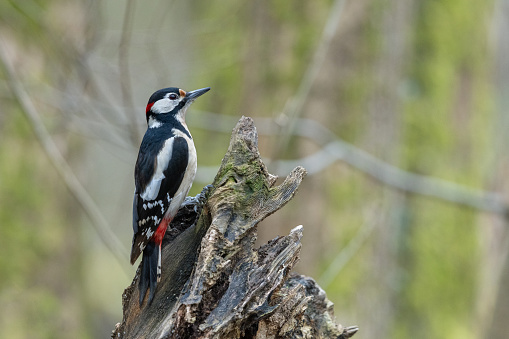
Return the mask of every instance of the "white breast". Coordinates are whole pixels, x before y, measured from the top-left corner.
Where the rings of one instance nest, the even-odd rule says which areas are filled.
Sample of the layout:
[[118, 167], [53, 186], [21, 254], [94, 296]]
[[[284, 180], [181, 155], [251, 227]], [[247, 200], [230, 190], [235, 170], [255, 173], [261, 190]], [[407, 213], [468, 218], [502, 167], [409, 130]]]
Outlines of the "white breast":
[[180, 206], [183, 202], [189, 191], [192, 186], [196, 173], [197, 169], [197, 161], [196, 150], [193, 141], [184, 133], [176, 129], [171, 130], [176, 136], [184, 138], [187, 142], [189, 153], [188, 163], [184, 177], [181, 184], [172, 200], [168, 209], [165, 214], [165, 217], [173, 218], [176, 214]]

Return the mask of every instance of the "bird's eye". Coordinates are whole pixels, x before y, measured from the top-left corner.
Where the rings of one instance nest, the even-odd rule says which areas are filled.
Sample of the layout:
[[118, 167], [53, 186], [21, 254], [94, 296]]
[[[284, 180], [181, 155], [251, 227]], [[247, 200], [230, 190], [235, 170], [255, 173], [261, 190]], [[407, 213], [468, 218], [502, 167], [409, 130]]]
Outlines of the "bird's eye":
[[174, 100], [178, 98], [178, 95], [174, 93], [173, 93], [169, 95], [169, 99]]

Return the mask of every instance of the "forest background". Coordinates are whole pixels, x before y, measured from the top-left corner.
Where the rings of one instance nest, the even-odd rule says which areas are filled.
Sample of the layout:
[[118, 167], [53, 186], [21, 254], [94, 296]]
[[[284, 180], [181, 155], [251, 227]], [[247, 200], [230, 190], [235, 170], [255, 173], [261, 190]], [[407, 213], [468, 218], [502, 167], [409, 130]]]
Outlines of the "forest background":
[[210, 86], [212, 90], [191, 107], [187, 119], [197, 147], [199, 170], [191, 195], [210, 183], [227, 148], [231, 130], [241, 115], [254, 117], [260, 136], [260, 150], [271, 173], [284, 176], [297, 164], [310, 170], [294, 201], [259, 225], [260, 245], [300, 224], [304, 225], [303, 249], [297, 271], [315, 278], [333, 302], [338, 323], [360, 326], [358, 338], [504, 338], [509, 331], [509, 239], [506, 201], [509, 191], [509, 113], [509, 0], [365, 0], [153, 1], [25, 0], [0, 3], [0, 338], [107, 338], [121, 317], [121, 295], [136, 270], [127, 264], [132, 235], [131, 220], [134, 163], [145, 126], [144, 107], [150, 94], [161, 87], [176, 86], [189, 90]]

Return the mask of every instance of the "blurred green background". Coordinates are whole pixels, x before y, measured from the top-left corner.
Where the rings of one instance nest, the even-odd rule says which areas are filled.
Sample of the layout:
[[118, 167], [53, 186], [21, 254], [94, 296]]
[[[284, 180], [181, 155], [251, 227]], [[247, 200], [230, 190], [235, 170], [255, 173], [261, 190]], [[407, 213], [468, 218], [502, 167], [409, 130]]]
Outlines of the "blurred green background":
[[[121, 317], [121, 295], [136, 270], [127, 263], [131, 240], [131, 214], [134, 164], [145, 125], [144, 107], [149, 96], [160, 87], [175, 86], [190, 90], [208, 86], [213, 88], [188, 111], [188, 123], [197, 145], [199, 169], [191, 194], [196, 195], [213, 177], [228, 146], [231, 129], [241, 115], [252, 116], [260, 134], [260, 151], [271, 172], [283, 176], [299, 163], [311, 170], [294, 200], [259, 226], [259, 244], [286, 233], [298, 224], [304, 225], [303, 249], [297, 271], [315, 278], [333, 302], [338, 323], [361, 327], [355, 338], [506, 338], [509, 331], [509, 242], [507, 218], [501, 209], [508, 194], [509, 146], [509, 0], [433, 0], [197, 1], [165, 1], [9, 0], [0, 2], [0, 207], [0, 338], [107, 338]], [[85, 213], [83, 202], [68, 186], [34, 132], [43, 127], [103, 217], [106, 230]], [[417, 194], [393, 185], [419, 186], [421, 177], [407, 176], [407, 172], [428, 177], [420, 187], [436, 197]], [[365, 152], [379, 160], [362, 165], [355, 161]], [[25, 92], [43, 124], [30, 118]], [[400, 169], [386, 177], [383, 163]]]

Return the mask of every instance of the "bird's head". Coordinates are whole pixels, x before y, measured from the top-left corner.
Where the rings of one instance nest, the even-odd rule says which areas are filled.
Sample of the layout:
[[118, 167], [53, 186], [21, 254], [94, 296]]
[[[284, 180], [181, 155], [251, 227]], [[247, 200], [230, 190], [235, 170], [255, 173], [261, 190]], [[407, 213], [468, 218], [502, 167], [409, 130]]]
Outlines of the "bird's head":
[[161, 123], [169, 119], [175, 118], [185, 124], [185, 116], [187, 109], [195, 99], [210, 90], [210, 87], [199, 89], [193, 91], [187, 92], [181, 89], [173, 87], [161, 89], [152, 94], [146, 106], [146, 117], [149, 127], [155, 127], [160, 126]]

